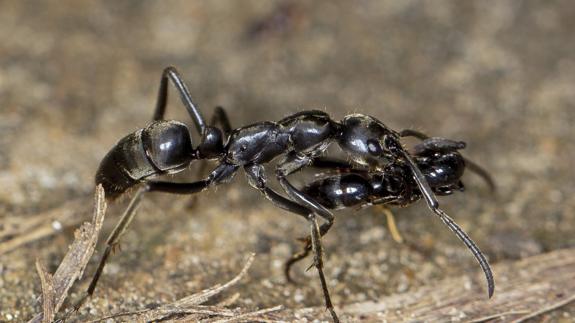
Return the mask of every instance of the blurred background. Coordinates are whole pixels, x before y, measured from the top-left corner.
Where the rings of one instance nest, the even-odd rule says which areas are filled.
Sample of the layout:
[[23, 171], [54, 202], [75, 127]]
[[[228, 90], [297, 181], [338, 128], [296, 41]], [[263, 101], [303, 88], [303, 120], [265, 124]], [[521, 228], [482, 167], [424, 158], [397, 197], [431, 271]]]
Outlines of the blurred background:
[[[162, 69], [171, 64], [178, 68], [207, 119], [217, 104], [227, 109], [234, 127], [265, 120], [275, 120], [304, 109], [323, 109], [336, 120], [355, 112], [373, 115], [394, 129], [411, 128], [468, 143], [465, 155], [487, 169], [497, 181], [498, 193], [492, 196], [484, 183], [472, 174], [465, 175], [466, 192], [441, 199], [442, 207], [469, 233], [494, 264], [575, 246], [575, 198], [573, 194], [575, 149], [575, 4], [571, 1], [337, 1], [328, 3], [296, 1], [62, 1], [0, 1], [0, 226], [18, 232], [18, 226], [75, 199], [87, 201], [73, 218], [60, 221], [64, 229], [4, 250], [0, 258], [0, 320], [23, 320], [41, 308], [36, 301], [40, 286], [33, 260], [41, 258], [53, 272], [73, 239], [74, 226], [90, 218], [93, 178], [98, 163], [119, 138], [147, 124], [151, 119]], [[315, 270], [305, 273], [305, 260], [294, 272], [300, 286], [286, 285], [282, 272], [282, 261], [299, 248], [295, 238], [307, 233], [307, 223], [274, 207], [246, 184], [241, 171], [232, 183], [194, 198], [150, 193], [122, 246], [122, 251], [112, 258], [93, 299], [87, 305], [93, 317], [168, 301], [219, 282], [235, 273], [249, 252], [258, 252], [248, 280], [239, 285], [240, 306], [261, 307], [282, 304], [289, 308], [323, 305]], [[327, 275], [335, 304], [348, 304], [406, 292], [447, 277], [469, 274], [477, 278], [477, 293], [485, 293], [478, 266], [460, 242], [421, 204], [393, 212], [407, 244], [399, 245], [390, 238], [383, 215], [375, 209], [338, 213], [335, 227], [324, 240]], [[171, 87], [168, 118], [191, 122]], [[110, 206], [105, 227], [107, 235], [125, 206], [125, 201]], [[15, 235], [5, 234], [0, 241], [10, 241]], [[197, 177], [193, 169], [181, 178]], [[94, 271], [96, 255], [86, 273]], [[573, 305], [565, 309], [568, 315], [575, 312]]]

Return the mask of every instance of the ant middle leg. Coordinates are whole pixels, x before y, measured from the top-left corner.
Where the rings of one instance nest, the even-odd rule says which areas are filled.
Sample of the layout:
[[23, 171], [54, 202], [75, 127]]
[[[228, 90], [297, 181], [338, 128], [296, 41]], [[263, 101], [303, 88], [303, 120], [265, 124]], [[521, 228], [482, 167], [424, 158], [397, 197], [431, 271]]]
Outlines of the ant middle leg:
[[[333, 222], [333, 218], [331, 219], [329, 227], [325, 227], [326, 223], [320, 227], [317, 222], [316, 215], [313, 210], [308, 209], [308, 208], [286, 198], [280, 195], [272, 189], [267, 186], [267, 181], [265, 175], [265, 170], [263, 166], [258, 164], [252, 164], [244, 168], [250, 185], [257, 189], [269, 200], [275, 205], [290, 212], [304, 217], [310, 224], [311, 229], [310, 236], [311, 249], [314, 251], [314, 261], [312, 265], [316, 267], [319, 276], [326, 307], [329, 311], [334, 322], [340, 322], [332, 304], [323, 269], [323, 254], [321, 242], [321, 236], [326, 233]], [[322, 235], [322, 228], [324, 233]]]
[[330, 313], [334, 322], [339, 322], [338, 318], [330, 298], [329, 292], [323, 270], [323, 252], [321, 242], [321, 238], [320, 227], [319, 227], [316, 219], [315, 214], [311, 214], [310, 216], [311, 234], [310, 232], [312, 247], [314, 254], [314, 261], [312, 266], [316, 266], [320, 280], [324, 297], [326, 307]]

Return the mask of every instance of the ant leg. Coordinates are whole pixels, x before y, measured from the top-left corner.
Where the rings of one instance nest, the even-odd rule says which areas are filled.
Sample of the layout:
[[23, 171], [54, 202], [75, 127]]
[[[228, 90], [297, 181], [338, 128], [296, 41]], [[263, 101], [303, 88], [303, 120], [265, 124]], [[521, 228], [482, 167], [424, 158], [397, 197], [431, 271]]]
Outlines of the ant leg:
[[438, 208], [431, 208], [433, 212], [437, 214], [442, 221], [465, 245], [471, 252], [480, 265], [480, 266], [484, 273], [488, 286], [488, 295], [490, 299], [494, 292], [495, 285], [493, 275], [489, 264], [487, 260], [479, 248], [471, 238], [464, 232], [462, 228], [457, 225], [452, 218], [447, 215], [444, 211]]
[[[494, 192], [496, 191], [496, 186], [495, 182], [489, 173], [482, 167], [476, 163], [465, 157], [463, 157], [465, 161], [466, 165], [470, 171], [475, 173], [485, 181], [491, 191]], [[409, 129], [405, 129], [400, 132], [400, 137], [414, 137], [421, 140], [425, 140], [431, 138], [424, 133], [420, 132], [416, 130]]]
[[[289, 196], [298, 202], [313, 210], [316, 213], [326, 220], [319, 228], [319, 234], [321, 238], [330, 230], [334, 222], [334, 217], [331, 212], [330, 212], [313, 199], [297, 189], [284, 177], [279, 177], [280, 183]], [[303, 259], [309, 254], [310, 244], [313, 246], [313, 236], [309, 236], [303, 238], [305, 245], [302, 251], [296, 254], [292, 255], [284, 265], [284, 273], [288, 282], [294, 282], [290, 275], [291, 268], [294, 264]], [[316, 263], [317, 257], [314, 257], [314, 265], [318, 266]], [[319, 266], [324, 266], [321, 263]]]
[[312, 247], [314, 254], [314, 261], [312, 266], [315, 266], [317, 270], [319, 275], [325, 302], [326, 307], [330, 313], [334, 322], [335, 323], [340, 323], [330, 298], [329, 292], [326, 280], [323, 271], [323, 257], [322, 259], [323, 252], [321, 242], [321, 238], [320, 227], [319, 227], [316, 219], [315, 214], [311, 214], [310, 216], [311, 234], [310, 232]]
[[284, 276], [285, 276], [288, 283], [294, 284], [296, 283], [291, 276], [291, 267], [295, 264], [308, 256], [311, 250], [311, 239], [307, 239], [303, 238], [304, 245], [302, 249], [302, 250], [296, 253], [295, 253], [285, 262], [284, 267]]
[[208, 178], [200, 181], [189, 183], [180, 183], [157, 181], [146, 182], [136, 193], [116, 226], [108, 238], [106, 244], [106, 248], [99, 263], [98, 267], [87, 290], [86, 294], [74, 307], [75, 310], [79, 309], [86, 300], [93, 295], [94, 291], [108, 259], [111, 253], [118, 244], [122, 236], [125, 234], [126, 230], [134, 218], [142, 197], [144, 193], [156, 191], [177, 194], [194, 194], [203, 191], [213, 184], [217, 184], [225, 182], [232, 178], [237, 167], [232, 165], [221, 164], [212, 172]]
[[326, 220], [327, 222], [320, 227], [322, 237], [331, 228], [334, 218], [333, 214], [318, 202], [314, 199], [295, 187], [287, 180], [287, 176], [300, 170], [305, 166], [309, 165], [312, 161], [311, 157], [303, 156], [299, 156], [295, 154], [289, 154], [284, 160], [280, 162], [276, 169], [276, 177], [284, 190], [293, 200], [311, 210]]
[[[284, 273], [286, 280], [290, 283], [295, 284], [295, 282], [291, 276], [291, 267], [308, 256], [311, 250], [311, 242], [309, 236], [300, 240], [304, 243], [303, 249], [296, 253], [295, 253], [285, 262], [284, 267]], [[393, 239], [398, 243], [403, 243], [403, 238], [398, 229], [396, 225], [394, 216], [392, 212], [386, 207], [382, 205], [378, 205], [386, 216], [387, 223], [388, 229]]]
[[267, 179], [265, 175], [265, 170], [263, 166], [259, 164], [253, 164], [244, 167], [249, 184], [258, 190], [270, 201], [276, 206], [280, 208], [299, 215], [307, 219], [311, 211], [307, 208], [282, 196], [272, 189], [267, 186]]
[[[307, 219], [311, 211], [304, 207], [280, 195], [266, 185], [265, 171], [262, 165], [250, 165], [245, 168], [246, 173], [249, 182], [251, 186], [257, 189], [270, 201], [276, 206], [280, 208], [299, 215]], [[305, 242], [304, 240], [306, 246], [297, 259], [295, 255], [286, 263], [285, 272], [286, 280], [291, 283], [294, 282], [290, 274], [290, 268], [292, 264], [306, 257], [311, 249], [311, 240], [308, 238]]]
[[230, 134], [232, 130], [231, 124], [229, 120], [228, 116], [224, 108], [220, 106], [217, 106], [214, 111], [214, 112], [210, 121], [210, 126], [215, 126], [218, 124], [220, 125], [223, 132], [227, 138]]
[[421, 140], [424, 140], [429, 138], [429, 136], [422, 132], [416, 130], [410, 129], [405, 129], [400, 131], [400, 136], [403, 137], [414, 137]]
[[264, 196], [277, 206], [281, 208], [304, 217], [310, 222], [311, 228], [311, 244], [314, 251], [314, 262], [312, 266], [315, 266], [319, 275], [326, 307], [329, 310], [334, 322], [339, 322], [332, 303], [323, 271], [323, 265], [321, 241], [321, 228], [318, 226], [315, 214], [307, 208], [299, 204], [289, 200], [278, 194], [267, 186], [265, 175], [265, 170], [263, 166], [258, 164], [252, 164], [244, 168], [250, 185], [262, 192]]
[[[276, 171], [276, 177], [288, 195], [297, 202], [307, 207], [326, 220], [318, 229], [319, 235], [321, 238], [330, 230], [334, 222], [334, 217], [331, 212], [306, 194], [297, 189], [287, 180], [286, 176], [295, 172], [311, 162], [308, 157], [303, 157], [292, 154], [287, 157], [278, 167]], [[313, 249], [314, 239], [313, 234], [303, 239], [305, 245], [303, 250], [296, 254], [292, 255], [284, 265], [284, 273], [288, 281], [292, 281], [290, 274], [290, 270], [293, 265], [306, 257], [309, 253], [310, 249]], [[317, 264], [318, 259], [316, 251], [316, 257], [314, 257], [314, 265], [317, 267], [323, 267], [323, 263]], [[331, 165], [333, 161], [326, 160]], [[325, 285], [325, 281], [322, 281], [322, 285]], [[326, 305], [328, 300], [326, 297]], [[326, 295], [324, 290], [324, 296]]]
[[476, 174], [484, 180], [488, 186], [491, 192], [496, 192], [497, 188], [495, 182], [491, 176], [484, 168], [472, 161], [464, 157], [465, 162], [468, 169]]
[[92, 296], [96, 287], [98, 281], [102, 273], [108, 258], [111, 253], [118, 244], [120, 239], [133, 219], [136, 213], [136, 211], [141, 201], [142, 196], [146, 192], [146, 188], [144, 187], [139, 189], [131, 200], [127, 208], [124, 212], [111, 234], [107, 237], [106, 248], [100, 260], [99, 264], [85, 295], [74, 305], [74, 311], [77, 311], [85, 302], [88, 298]]
[[201, 136], [206, 126], [204, 119], [197, 107], [193, 102], [191, 95], [185, 83], [175, 67], [169, 66], [164, 69], [162, 75], [159, 88], [155, 111], [153, 116], [153, 120], [160, 120], [164, 118], [168, 94], [168, 80], [170, 80], [178, 91], [179, 92], [181, 101], [192, 118], [197, 129]]

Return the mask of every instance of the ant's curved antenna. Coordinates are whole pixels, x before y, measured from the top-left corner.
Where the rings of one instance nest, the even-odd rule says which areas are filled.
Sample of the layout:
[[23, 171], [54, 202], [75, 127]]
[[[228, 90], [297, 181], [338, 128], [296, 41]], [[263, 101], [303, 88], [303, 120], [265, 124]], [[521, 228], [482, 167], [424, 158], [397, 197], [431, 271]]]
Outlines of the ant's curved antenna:
[[496, 185], [493, 179], [486, 170], [474, 162], [464, 157], [464, 159], [466, 166], [469, 170], [473, 172], [484, 180], [488, 186], [491, 192], [493, 192], [493, 193], [497, 191], [496, 186]]
[[487, 281], [489, 299], [493, 296], [495, 285], [492, 271], [489, 264], [487, 260], [479, 248], [467, 234], [463, 230], [458, 224], [456, 224], [452, 218], [448, 216], [445, 212], [438, 208], [433, 209], [433, 212], [437, 214], [445, 225], [454, 232], [457, 237], [463, 242], [472, 253], [478, 262], [484, 273], [485, 277]]
[[425, 177], [415, 162], [411, 157], [408, 152], [402, 149], [401, 152], [402, 156], [407, 162], [412, 172], [413, 177], [419, 188], [429, 208], [433, 210], [438, 208], [439, 204], [436, 197], [431, 188]]
[[417, 165], [406, 150], [402, 150], [402, 154], [412, 171], [413, 177], [419, 188], [429, 208], [436, 214], [437, 214], [444, 224], [455, 233], [458, 238], [465, 244], [479, 263], [485, 275], [487, 281], [489, 298], [491, 298], [494, 292], [494, 286], [495, 286], [492, 272], [487, 260], [481, 251], [473, 241], [446, 213], [439, 208], [439, 204], [433, 192], [423, 174]]

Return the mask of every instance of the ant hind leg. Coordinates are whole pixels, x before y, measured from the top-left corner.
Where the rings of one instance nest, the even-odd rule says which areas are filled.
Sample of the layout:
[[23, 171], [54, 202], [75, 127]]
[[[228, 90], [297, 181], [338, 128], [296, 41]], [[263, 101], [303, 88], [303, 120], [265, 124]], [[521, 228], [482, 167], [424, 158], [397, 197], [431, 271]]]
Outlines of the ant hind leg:
[[157, 100], [155, 111], [153, 116], [153, 120], [160, 120], [164, 118], [168, 95], [168, 81], [172, 82], [174, 86], [180, 94], [180, 98], [184, 106], [192, 118], [197, 129], [200, 134], [201, 135], [206, 127], [205, 121], [199, 110], [193, 101], [190, 93], [185, 83], [176, 68], [171, 65], [163, 70], [162, 77], [161, 77]]
[[132, 221], [136, 213], [138, 207], [141, 201], [142, 196], [146, 192], [146, 188], [140, 188], [133, 197], [116, 226], [108, 238], [106, 244], [106, 248], [101, 258], [97, 269], [87, 290], [85, 295], [74, 305], [74, 311], [77, 311], [85, 302], [88, 298], [92, 296], [101, 275], [109, 257], [113, 250], [119, 245], [119, 241]]

